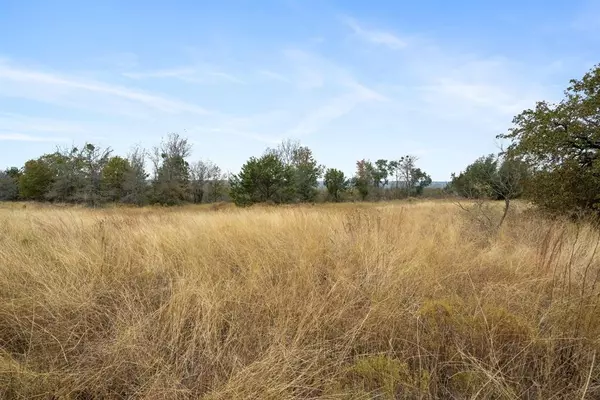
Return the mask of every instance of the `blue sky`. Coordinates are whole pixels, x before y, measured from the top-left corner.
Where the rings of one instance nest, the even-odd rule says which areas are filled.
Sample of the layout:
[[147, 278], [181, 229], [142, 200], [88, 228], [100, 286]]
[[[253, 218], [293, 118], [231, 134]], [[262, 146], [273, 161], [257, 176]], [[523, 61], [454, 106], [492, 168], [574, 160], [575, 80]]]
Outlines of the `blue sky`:
[[181, 132], [194, 143], [193, 159], [210, 159], [235, 174], [246, 159], [285, 138], [294, 138], [311, 147], [320, 163], [352, 173], [357, 159], [396, 159], [407, 153], [419, 156], [419, 165], [436, 180], [446, 180], [480, 155], [498, 151], [495, 136], [509, 128], [513, 116], [541, 99], [558, 100], [571, 78], [577, 78], [600, 61], [600, 1], [509, 0], [501, 2], [424, 0], [420, 1], [295, 1], [150, 1], [0, 0], [0, 167], [18, 165], [61, 146], [92, 141], [124, 155], [136, 142], [150, 148], [169, 132]]

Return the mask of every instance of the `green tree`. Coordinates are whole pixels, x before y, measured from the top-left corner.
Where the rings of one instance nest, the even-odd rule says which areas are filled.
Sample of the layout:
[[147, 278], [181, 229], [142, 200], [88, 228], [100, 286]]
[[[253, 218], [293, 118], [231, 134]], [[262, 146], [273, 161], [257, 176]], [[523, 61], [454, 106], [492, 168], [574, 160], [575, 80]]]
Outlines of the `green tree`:
[[30, 160], [25, 163], [23, 170], [19, 178], [19, 193], [21, 198], [25, 200], [36, 200], [40, 201], [45, 199], [52, 185], [54, 178], [54, 172], [52, 166], [47, 157], [43, 156], [35, 160]]
[[531, 172], [529, 166], [525, 163], [518, 159], [513, 159], [505, 156], [498, 158], [498, 166], [496, 178], [493, 183], [493, 195], [496, 200], [502, 200], [520, 198], [525, 192], [527, 183], [531, 178]]
[[600, 65], [593, 68], [579, 80], [571, 80], [562, 100], [556, 105], [543, 101], [537, 103], [535, 108], [526, 110], [513, 119], [513, 127], [506, 133], [498, 136], [502, 139], [506, 139], [510, 142], [506, 153], [509, 158], [521, 160], [531, 167], [532, 175], [527, 188], [528, 195], [538, 206], [554, 212], [568, 212], [593, 211], [598, 213], [600, 207]]
[[395, 185], [396, 189], [400, 188], [399, 187], [400, 176], [399, 161], [393, 160], [392, 160], [388, 162], [388, 169], [389, 175], [394, 177]]
[[173, 205], [182, 203], [189, 199], [189, 185], [190, 175], [189, 164], [186, 159], [188, 158], [191, 152], [191, 144], [189, 144], [188, 139], [182, 137], [178, 134], [172, 133], [162, 142], [160, 146], [154, 148], [152, 159], [154, 170], [153, 192], [154, 202], [166, 205]]
[[124, 176], [123, 189], [124, 193], [122, 199], [122, 203], [132, 204], [140, 206], [147, 204], [149, 200], [149, 194], [148, 175], [145, 170], [146, 156], [146, 152], [142, 147], [135, 145], [128, 155], [127, 159], [129, 167]]
[[486, 156], [482, 156], [466, 167], [466, 170], [457, 175], [453, 173], [449, 188], [452, 192], [462, 197], [473, 199], [488, 199], [501, 200], [517, 198], [523, 194], [526, 182], [529, 178], [529, 168], [524, 162], [514, 159], [503, 157], [499, 157], [491, 154]]
[[318, 180], [323, 174], [325, 168], [317, 163], [310, 148], [301, 145], [299, 141], [289, 140], [282, 141], [275, 149], [267, 149], [266, 153], [276, 155], [285, 166], [292, 169], [294, 177], [293, 184], [294, 184], [296, 201], [305, 202], [313, 202], [318, 194]]
[[381, 198], [383, 191], [385, 187], [388, 183], [389, 171], [389, 164], [387, 160], [383, 159], [379, 159], [373, 164], [368, 164], [369, 171], [371, 176], [371, 181], [373, 185], [373, 191], [378, 200]]
[[19, 195], [19, 180], [20, 172], [17, 168], [13, 167], [0, 172], [0, 201], [13, 201], [18, 199]]
[[19, 178], [21, 174], [21, 170], [17, 167], [10, 167], [5, 170], [5, 174], [14, 179], [18, 181]]
[[53, 178], [51, 186], [46, 196], [48, 200], [63, 202], [83, 202], [93, 206], [103, 202], [103, 196], [101, 184], [101, 171], [108, 160], [111, 152], [109, 148], [103, 149], [90, 143], [86, 143], [80, 148], [74, 146], [60, 149], [54, 153], [43, 156], [50, 166], [53, 172]]
[[103, 190], [106, 197], [107, 198], [112, 201], [120, 201], [125, 195], [125, 187], [127, 176], [127, 174], [131, 168], [129, 161], [125, 158], [118, 156], [112, 156], [106, 163], [102, 170], [102, 180]]
[[399, 183], [402, 183], [402, 191], [406, 197], [414, 195], [421, 195], [425, 187], [429, 186], [432, 182], [430, 176], [420, 169], [416, 167], [417, 157], [412, 155], [407, 155], [402, 157], [393, 164], [398, 188]]
[[[480, 206], [479, 209], [483, 213], [482, 201], [488, 199], [504, 201], [504, 211], [498, 225], [501, 226], [507, 216], [511, 200], [517, 198], [523, 194], [525, 182], [529, 179], [529, 168], [525, 163], [519, 160], [503, 157], [498, 157], [494, 155], [488, 155], [477, 159], [458, 175], [452, 173], [452, 180], [449, 186], [450, 191], [460, 196], [471, 199], [477, 200]], [[486, 217], [488, 222], [492, 219]]]
[[424, 188], [431, 185], [432, 181], [431, 177], [419, 168], [415, 168], [413, 171], [413, 181], [414, 193], [419, 196], [423, 194]]
[[356, 162], [356, 171], [355, 175], [352, 180], [352, 185], [358, 192], [360, 196], [362, 201], [365, 201], [371, 191], [373, 185], [373, 181], [372, 172], [374, 168], [371, 162], [365, 159]]
[[86, 143], [82, 148], [78, 156], [78, 161], [81, 166], [81, 173], [83, 181], [83, 185], [78, 195], [78, 201], [82, 201], [91, 206], [95, 206], [101, 203], [105, 200], [105, 194], [102, 185], [102, 173], [110, 159], [110, 155], [113, 151], [109, 148], [104, 149], [90, 143]]
[[496, 178], [497, 166], [497, 161], [495, 155], [491, 154], [479, 158], [465, 168], [466, 170], [457, 175], [453, 173], [450, 187], [453, 192], [462, 197], [476, 199], [492, 197], [493, 182]]
[[277, 155], [271, 153], [267, 153], [260, 158], [252, 157], [243, 165], [240, 174], [230, 177], [230, 195], [233, 201], [238, 205], [249, 205], [262, 202], [284, 203], [293, 200], [295, 190], [294, 183], [294, 173], [293, 168], [285, 165]]
[[293, 159], [294, 183], [297, 199], [302, 202], [313, 202], [317, 196], [318, 192], [318, 180], [323, 174], [324, 167], [318, 164], [314, 158], [311, 150], [307, 147], [299, 147], [294, 153]]
[[62, 202], [72, 202], [76, 201], [78, 192], [80, 192], [85, 184], [82, 169], [82, 161], [79, 155], [79, 149], [74, 146], [70, 148], [58, 149], [56, 152], [42, 156], [51, 168], [53, 175], [52, 183], [46, 195], [47, 200]]
[[324, 183], [331, 198], [336, 202], [340, 201], [343, 193], [348, 189], [349, 182], [344, 173], [340, 170], [334, 168], [330, 168], [325, 172], [324, 179]]
[[388, 184], [389, 169], [389, 165], [388, 161], [383, 159], [378, 159], [372, 167], [370, 172], [372, 177], [373, 185], [378, 189], [383, 187]]

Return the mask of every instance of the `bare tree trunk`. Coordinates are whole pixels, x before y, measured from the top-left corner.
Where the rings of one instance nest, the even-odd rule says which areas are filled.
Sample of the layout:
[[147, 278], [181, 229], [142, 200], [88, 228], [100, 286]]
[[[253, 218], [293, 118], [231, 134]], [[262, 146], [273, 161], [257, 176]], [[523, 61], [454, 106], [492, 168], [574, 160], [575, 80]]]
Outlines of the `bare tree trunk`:
[[510, 199], [509, 197], [505, 197], [504, 202], [505, 202], [504, 211], [502, 216], [498, 225], [498, 227], [499, 229], [502, 225], [508, 213], [508, 212], [510, 205]]

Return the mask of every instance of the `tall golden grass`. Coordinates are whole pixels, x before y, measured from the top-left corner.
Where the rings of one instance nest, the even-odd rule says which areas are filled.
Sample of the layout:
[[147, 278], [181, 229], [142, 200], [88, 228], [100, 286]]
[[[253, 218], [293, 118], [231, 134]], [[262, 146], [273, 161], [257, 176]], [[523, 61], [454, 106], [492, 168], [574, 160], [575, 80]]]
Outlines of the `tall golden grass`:
[[0, 399], [11, 399], [477, 399], [600, 399], [600, 268], [597, 231], [582, 223], [551, 221], [520, 210], [511, 214], [501, 229], [483, 226], [453, 204], [435, 201], [396, 204], [249, 208], [98, 209], [19, 206], [0, 208]]

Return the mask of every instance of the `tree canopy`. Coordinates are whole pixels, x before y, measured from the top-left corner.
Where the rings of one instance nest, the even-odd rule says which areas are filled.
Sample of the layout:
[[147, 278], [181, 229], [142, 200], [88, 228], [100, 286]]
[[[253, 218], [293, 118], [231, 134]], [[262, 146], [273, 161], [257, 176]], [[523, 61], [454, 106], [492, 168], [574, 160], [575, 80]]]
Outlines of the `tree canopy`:
[[[187, 203], [209, 203], [232, 199], [238, 206], [259, 203], [307, 203], [319, 201], [378, 200], [421, 195], [424, 188], [432, 182], [429, 176], [415, 165], [416, 157], [403, 156], [397, 162], [379, 158], [375, 162], [365, 159], [356, 162], [356, 175], [349, 177], [340, 169], [327, 168], [318, 162], [312, 150], [298, 141], [285, 140], [273, 148], [267, 148], [261, 157], [250, 157], [237, 174], [226, 173], [216, 164], [209, 160], [190, 161], [193, 144], [185, 137], [175, 132], [164, 137], [159, 144], [148, 151], [136, 144], [126, 156], [116, 155], [110, 147], [104, 148], [91, 143], [61, 148], [28, 161], [20, 168], [14, 167], [0, 173], [0, 201], [20, 200], [86, 204], [90, 206], [97, 206], [107, 203], [122, 203], [142, 206], [147, 204], [172, 205]], [[399, 190], [399, 176], [407, 180]], [[396, 176], [395, 190], [390, 182]]]
[[243, 165], [240, 173], [231, 177], [230, 182], [230, 195], [233, 201], [238, 205], [248, 205], [265, 202], [280, 203], [290, 202], [294, 195], [294, 170], [288, 165], [286, 165], [278, 155], [272, 153], [268, 153], [259, 158], [252, 157]]
[[330, 168], [325, 172], [324, 179], [324, 183], [330, 196], [335, 202], [339, 202], [342, 198], [342, 196], [347, 190], [349, 186], [349, 181], [346, 177], [343, 171], [334, 168]]
[[530, 175], [528, 166], [524, 162], [514, 159], [509, 159], [492, 154], [486, 156], [482, 156], [466, 167], [466, 170], [457, 175], [453, 173], [449, 189], [458, 195], [466, 198], [477, 199], [487, 199], [502, 200], [511, 199], [519, 197], [523, 194], [525, 185]]
[[0, 201], [10, 201], [18, 199], [19, 193], [19, 188], [18, 181], [20, 173], [16, 168], [10, 168], [4, 171], [0, 171]]
[[599, 211], [600, 197], [600, 66], [597, 66], [584, 75], [582, 79], [571, 81], [564, 94], [564, 98], [557, 104], [552, 104], [545, 101], [538, 102], [534, 108], [525, 110], [514, 118], [513, 127], [499, 138], [509, 140], [509, 145], [506, 152], [508, 157], [522, 161], [531, 167], [533, 173], [528, 188], [528, 194], [535, 203], [545, 209], [556, 212], [569, 211]]

